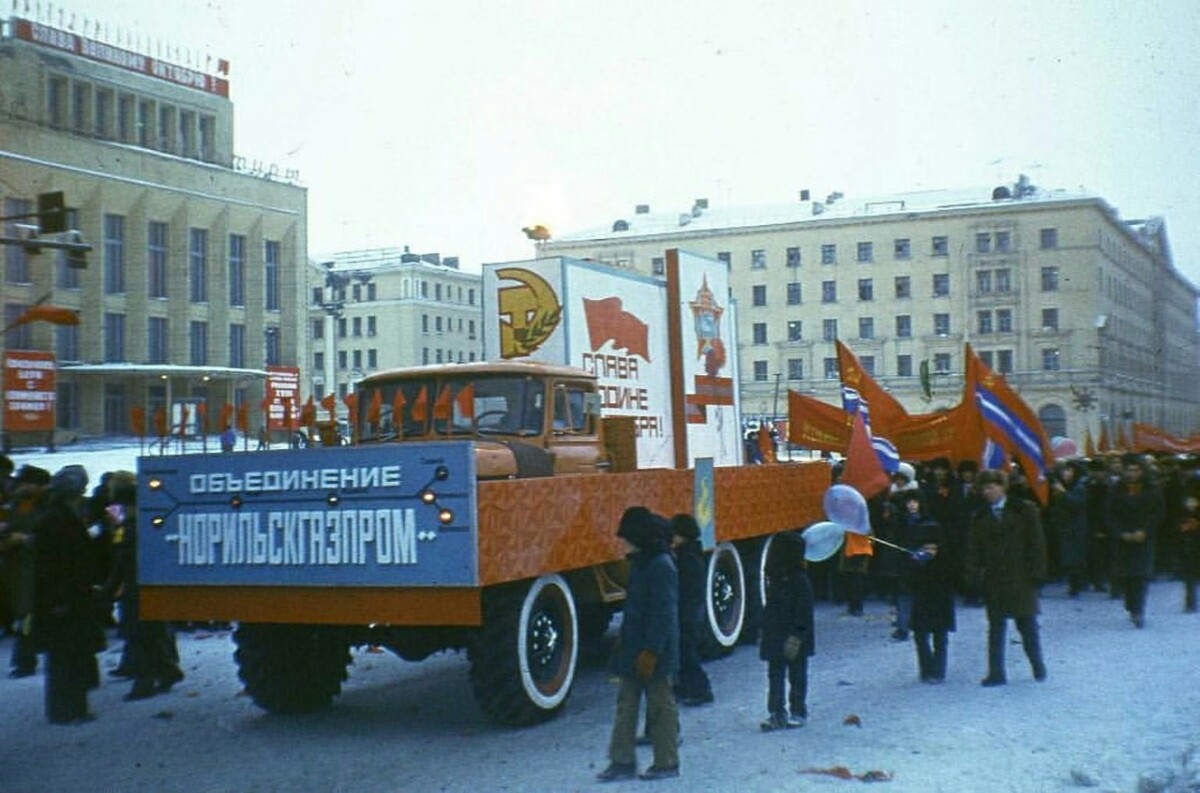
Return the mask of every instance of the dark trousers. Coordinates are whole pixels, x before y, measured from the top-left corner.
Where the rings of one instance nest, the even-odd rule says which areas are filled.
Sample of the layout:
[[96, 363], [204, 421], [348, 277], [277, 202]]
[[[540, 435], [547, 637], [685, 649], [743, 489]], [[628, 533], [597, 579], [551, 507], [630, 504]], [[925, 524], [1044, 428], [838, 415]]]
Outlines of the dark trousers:
[[[1005, 658], [1005, 650], [1007, 617], [989, 615], [988, 648], [988, 678], [1000, 680], [1006, 679]], [[1040, 641], [1039, 629], [1035, 616], [1013, 617], [1035, 677], [1044, 677], [1045, 670]]]
[[1197, 608], [1196, 589], [1197, 591], [1197, 579], [1193, 576], [1189, 575], [1185, 575], [1184, 582], [1184, 609], [1188, 612], [1195, 612]]
[[[786, 717], [788, 710], [794, 717], [807, 718], [808, 657], [801, 657], [792, 662], [781, 661], [768, 661], [768, 710], [771, 715]], [[784, 709], [785, 687], [786, 677], [788, 709]]]
[[1123, 582], [1123, 587], [1125, 608], [1131, 616], [1140, 617], [1144, 615], [1148, 583], [1146, 579], [1141, 577], [1124, 577]]
[[609, 746], [609, 759], [613, 764], [631, 765], [636, 763], [636, 733], [640, 701], [644, 692], [646, 700], [646, 727], [654, 749], [654, 764], [660, 767], [677, 767], [679, 763], [678, 752], [678, 717], [670, 679], [664, 676], [655, 677], [644, 683], [632, 678], [621, 676], [617, 694], [616, 711]]
[[944, 680], [946, 675], [948, 648], [948, 634], [945, 630], [931, 632], [914, 632], [913, 637], [917, 655], [920, 680]]
[[704, 699], [711, 695], [711, 683], [701, 664], [699, 652], [699, 639], [698, 628], [680, 632], [680, 661], [678, 681], [675, 687], [675, 694], [680, 699]]
[[52, 723], [65, 723], [84, 717], [88, 714], [87, 693], [95, 662], [95, 656], [82, 650], [52, 650], [46, 653], [45, 694], [45, 710], [47, 719]]
[[37, 667], [37, 655], [28, 636], [19, 632], [15, 635], [10, 660], [11, 671], [21, 674], [31, 674], [35, 672]]

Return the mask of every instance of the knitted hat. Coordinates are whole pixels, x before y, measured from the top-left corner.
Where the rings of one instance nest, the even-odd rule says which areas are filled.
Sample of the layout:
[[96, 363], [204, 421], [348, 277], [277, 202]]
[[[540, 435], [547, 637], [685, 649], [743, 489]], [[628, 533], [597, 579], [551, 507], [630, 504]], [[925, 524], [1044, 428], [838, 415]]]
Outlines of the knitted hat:
[[49, 485], [51, 492], [67, 495], [77, 495], [83, 493], [87, 486], [89, 480], [86, 470], [82, 465], [72, 464], [61, 468], [51, 477]]
[[700, 534], [700, 528], [696, 520], [692, 515], [685, 513], [680, 513], [671, 518], [669, 526], [669, 533], [673, 536], [677, 535], [687, 540], [693, 540], [698, 538]]

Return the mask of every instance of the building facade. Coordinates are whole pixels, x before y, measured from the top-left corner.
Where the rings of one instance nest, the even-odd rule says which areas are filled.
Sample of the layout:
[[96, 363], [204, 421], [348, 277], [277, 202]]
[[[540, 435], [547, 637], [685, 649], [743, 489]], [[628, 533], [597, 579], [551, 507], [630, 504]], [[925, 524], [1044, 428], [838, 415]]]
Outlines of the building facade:
[[[0, 29], [0, 198], [6, 219], [30, 213], [36, 195], [61, 190], [68, 208], [68, 226], [92, 246], [85, 270], [72, 267], [65, 253], [45, 250], [35, 254], [20, 245], [4, 245], [3, 304], [5, 326], [39, 300], [79, 312], [79, 326], [24, 325], [3, 335], [3, 348], [54, 351], [57, 362], [57, 427], [77, 434], [131, 433], [131, 408], [142, 407], [149, 418], [161, 406], [179, 415], [180, 403], [204, 403], [213, 422], [226, 405], [262, 399], [267, 365], [294, 365], [307, 358], [304, 310], [307, 284], [307, 190], [271, 170], [251, 172], [234, 153], [233, 108], [221, 62], [214, 72], [168, 62], [47, 24], [11, 16]], [[27, 220], [5, 222], [4, 237], [28, 235]]]
[[457, 257], [412, 253], [407, 249], [389, 248], [338, 253], [328, 261], [310, 266], [309, 333], [311, 357], [306, 366], [313, 395], [319, 398], [331, 392], [343, 398], [363, 377], [379, 371], [417, 365], [479, 361], [482, 354], [480, 274], [460, 271]]
[[913, 193], [855, 202], [837, 193], [815, 202], [803, 190], [796, 205], [710, 208], [705, 198], [683, 213], [652, 213], [646, 205], [604, 227], [569, 234], [539, 244], [539, 255], [570, 255], [661, 275], [666, 248], [681, 248], [728, 262], [732, 296], [738, 305], [742, 404], [749, 419], [784, 414], [788, 389], [840, 404], [835, 338], [847, 343], [865, 368], [913, 414], [957, 405], [963, 384], [965, 342], [1016, 389], [1039, 415], [1049, 435], [1083, 439], [1086, 430], [1096, 439], [1102, 426], [1115, 438], [1136, 420], [1182, 436], [1200, 429], [1200, 379], [1196, 288], [1174, 268], [1162, 220], [1126, 222], [1100, 197], [1042, 191], [1022, 181], [993, 189]]

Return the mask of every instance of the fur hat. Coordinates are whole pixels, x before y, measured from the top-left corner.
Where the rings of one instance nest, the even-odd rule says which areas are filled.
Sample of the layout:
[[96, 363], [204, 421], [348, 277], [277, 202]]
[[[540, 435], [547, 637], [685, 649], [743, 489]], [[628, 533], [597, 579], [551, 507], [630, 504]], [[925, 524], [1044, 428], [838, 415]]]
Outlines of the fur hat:
[[976, 484], [981, 488], [988, 484], [997, 484], [1003, 487], [1007, 487], [1008, 481], [1008, 477], [1003, 471], [991, 469], [980, 471], [976, 479]]
[[131, 471], [113, 471], [108, 477], [106, 484], [106, 495], [110, 502], [130, 506], [136, 504], [136, 477]]
[[65, 495], [75, 495], [82, 494], [86, 488], [89, 480], [86, 470], [82, 465], [72, 464], [60, 468], [50, 479], [49, 487], [52, 492]]
[[666, 538], [668, 529], [667, 521], [643, 506], [635, 506], [627, 509], [622, 515], [618, 529], [617, 536], [626, 540], [636, 547], [645, 547]]
[[687, 540], [691, 540], [698, 539], [700, 534], [700, 528], [696, 520], [692, 515], [685, 513], [680, 513], [671, 518], [669, 526], [669, 533], [673, 536], [677, 535]]
[[36, 486], [44, 486], [48, 485], [51, 479], [51, 475], [49, 471], [43, 468], [28, 464], [23, 464], [16, 476], [16, 482], [19, 484], [24, 484]]

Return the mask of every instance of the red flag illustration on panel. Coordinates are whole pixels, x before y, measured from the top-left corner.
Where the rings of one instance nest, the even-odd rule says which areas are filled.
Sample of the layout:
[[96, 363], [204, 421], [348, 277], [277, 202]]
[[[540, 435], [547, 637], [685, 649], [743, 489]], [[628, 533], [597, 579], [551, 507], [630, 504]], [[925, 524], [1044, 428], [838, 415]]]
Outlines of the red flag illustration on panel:
[[632, 313], [624, 311], [621, 297], [610, 297], [598, 300], [583, 299], [586, 321], [591, 349], [596, 352], [606, 341], [611, 341], [614, 348], [626, 350], [630, 355], [638, 355], [647, 361], [651, 361], [648, 346], [648, 326]]

